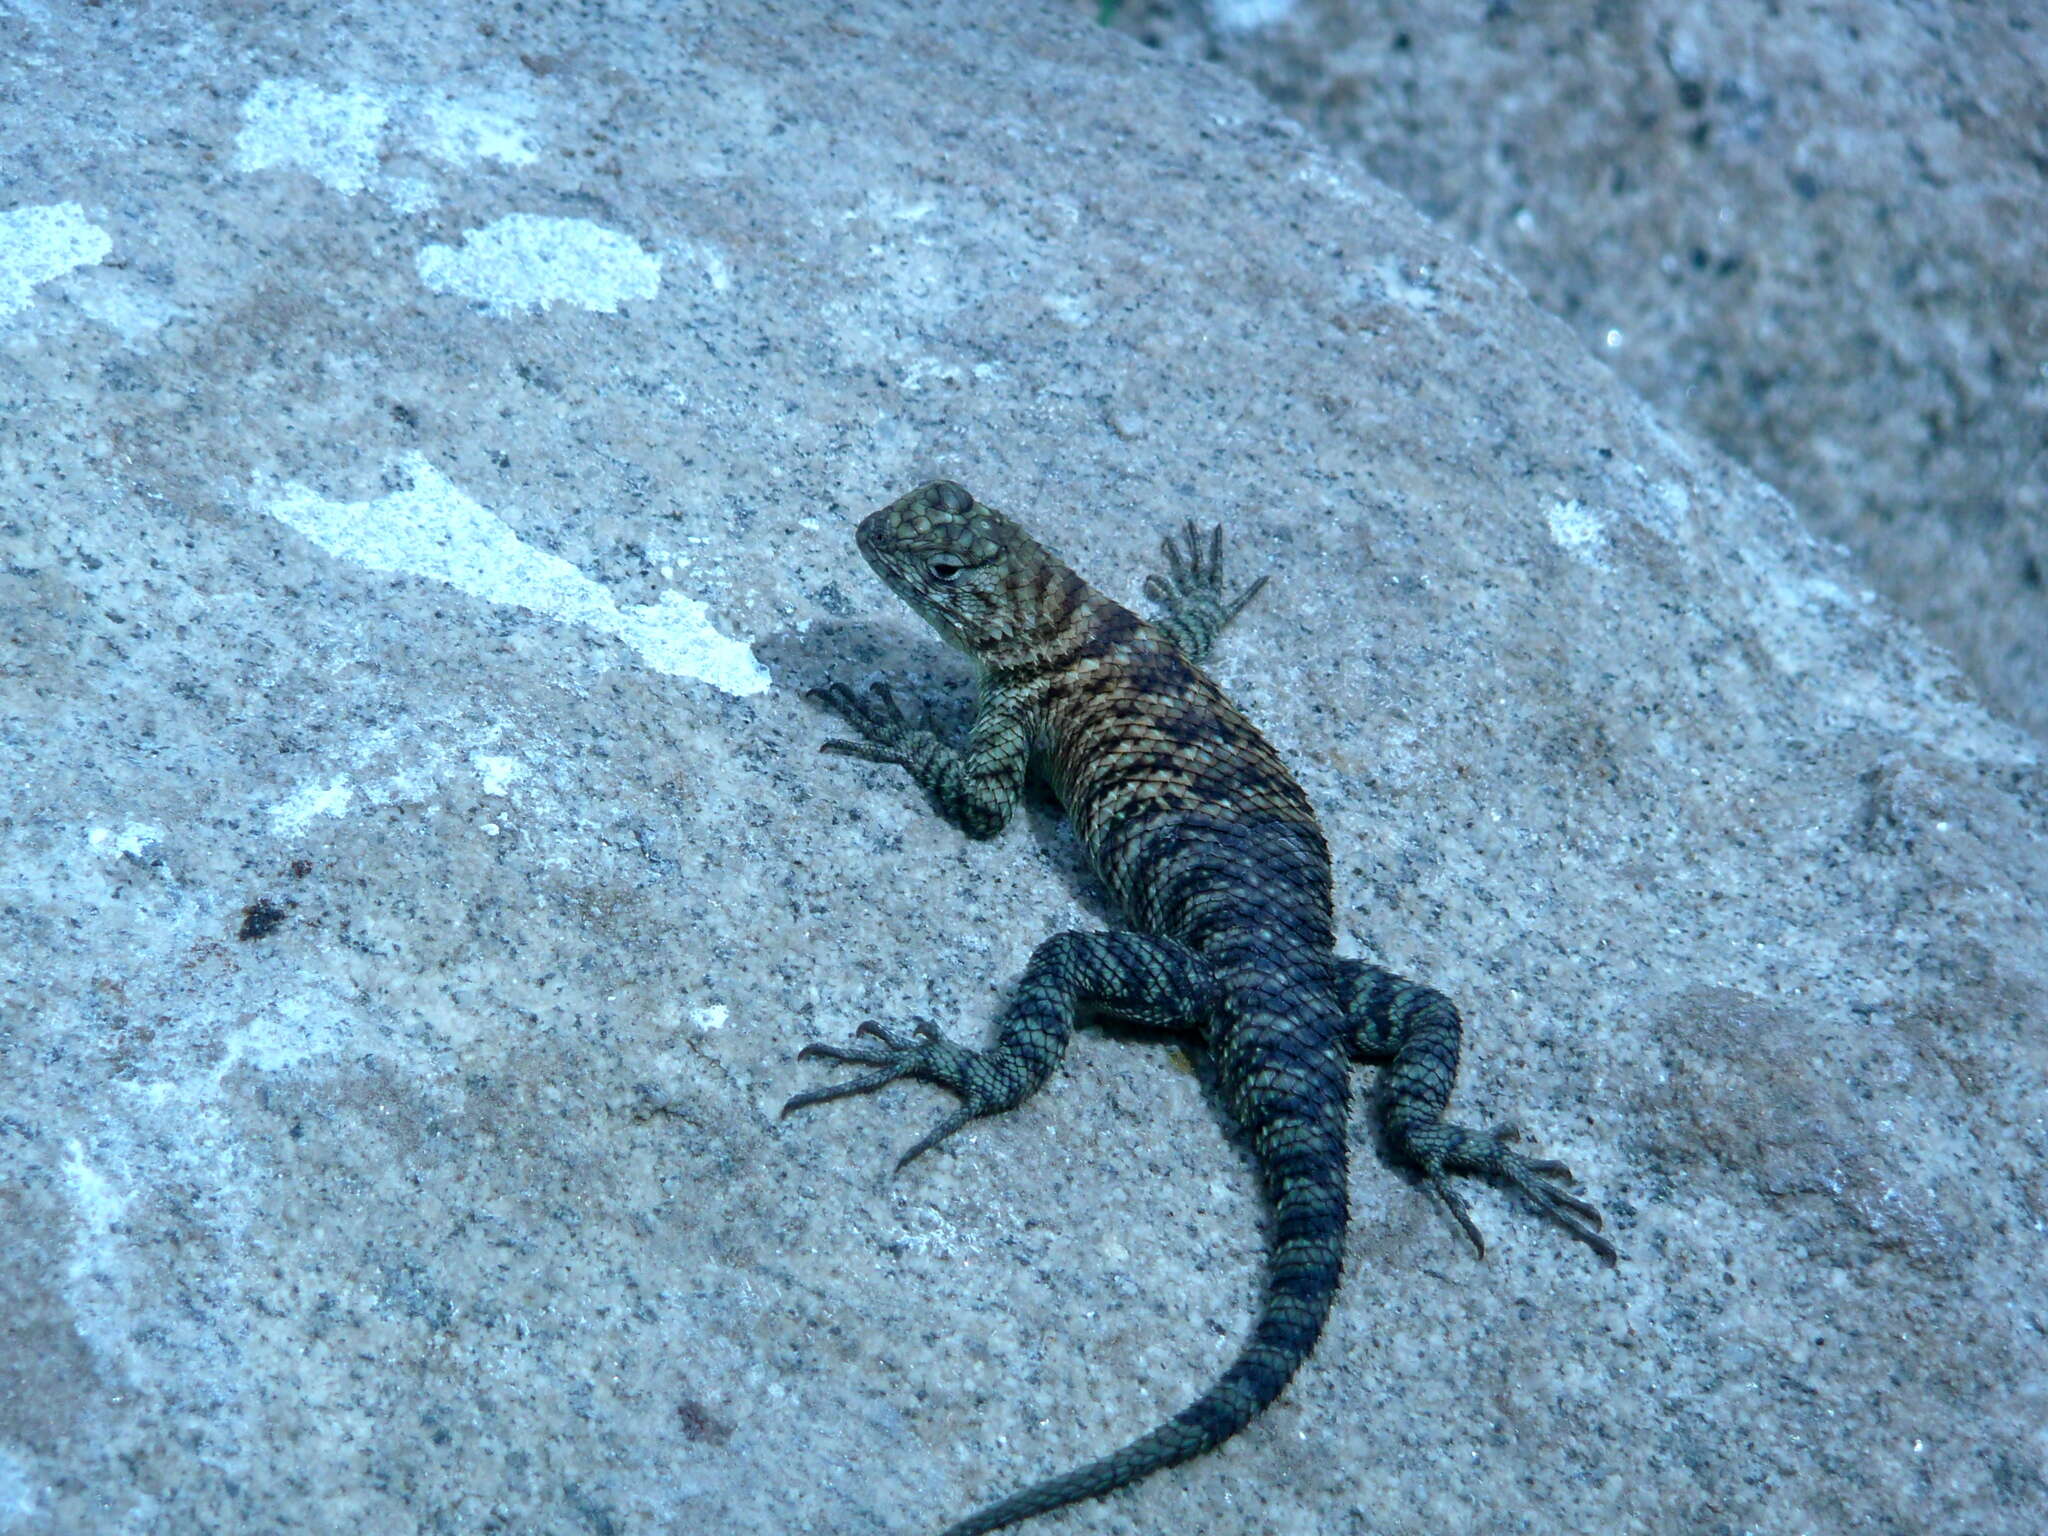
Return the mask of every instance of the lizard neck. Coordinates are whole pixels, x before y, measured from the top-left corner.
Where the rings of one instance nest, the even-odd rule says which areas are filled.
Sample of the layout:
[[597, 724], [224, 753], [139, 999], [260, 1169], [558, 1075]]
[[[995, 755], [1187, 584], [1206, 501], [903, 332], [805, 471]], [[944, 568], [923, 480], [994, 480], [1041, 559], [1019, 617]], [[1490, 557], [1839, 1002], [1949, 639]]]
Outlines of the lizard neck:
[[1137, 616], [1097, 591], [1063, 565], [1048, 560], [1017, 585], [1015, 593], [1018, 610], [1012, 622], [974, 648], [973, 654], [986, 680], [1012, 687], [1113, 657], [1149, 629]]

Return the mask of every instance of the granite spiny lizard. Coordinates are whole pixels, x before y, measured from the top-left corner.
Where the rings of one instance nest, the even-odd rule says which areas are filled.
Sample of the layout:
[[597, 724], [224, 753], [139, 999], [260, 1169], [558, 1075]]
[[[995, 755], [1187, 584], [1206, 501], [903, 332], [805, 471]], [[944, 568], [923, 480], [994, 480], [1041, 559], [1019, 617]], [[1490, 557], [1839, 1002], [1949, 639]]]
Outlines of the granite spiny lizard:
[[827, 742], [822, 750], [904, 767], [947, 816], [976, 838], [997, 834], [1018, 805], [1029, 763], [1042, 768], [1133, 931], [1057, 933], [1034, 951], [990, 1050], [968, 1050], [923, 1023], [909, 1035], [868, 1020], [857, 1031], [875, 1043], [809, 1044], [800, 1054], [872, 1067], [870, 1074], [791, 1097], [784, 1111], [874, 1089], [905, 1076], [945, 1085], [961, 1103], [902, 1157], [905, 1164], [977, 1117], [1013, 1108], [1046, 1082], [1085, 1006], [1148, 1025], [1194, 1031], [1206, 1041], [1226, 1108], [1248, 1135], [1273, 1212], [1264, 1297], [1249, 1340], [1223, 1375], [1185, 1410], [1112, 1455], [1009, 1496], [952, 1525], [944, 1536], [974, 1536], [1116, 1488], [1213, 1448], [1245, 1426], [1282, 1391], [1316, 1342], [1337, 1289], [1347, 1213], [1347, 1104], [1350, 1061], [1386, 1062], [1383, 1115], [1388, 1142], [1434, 1192], [1483, 1254], [1483, 1242], [1450, 1176], [1473, 1174], [1506, 1181], [1611, 1263], [1596, 1209], [1559, 1186], [1569, 1170], [1510, 1150], [1508, 1132], [1480, 1133], [1443, 1119], [1460, 1056], [1460, 1016], [1442, 994], [1365, 962], [1335, 958], [1328, 848], [1307, 798], [1268, 743], [1199, 668], [1217, 636], [1264, 584], [1225, 596], [1221, 528], [1163, 544], [1168, 572], [1145, 583], [1163, 615], [1149, 623], [1093, 589], [1010, 520], [950, 482], [934, 482], [871, 514], [856, 532], [861, 553], [889, 587], [978, 666], [981, 695], [964, 749], [906, 721], [885, 684], [863, 696], [838, 683], [815, 691], [862, 739]]

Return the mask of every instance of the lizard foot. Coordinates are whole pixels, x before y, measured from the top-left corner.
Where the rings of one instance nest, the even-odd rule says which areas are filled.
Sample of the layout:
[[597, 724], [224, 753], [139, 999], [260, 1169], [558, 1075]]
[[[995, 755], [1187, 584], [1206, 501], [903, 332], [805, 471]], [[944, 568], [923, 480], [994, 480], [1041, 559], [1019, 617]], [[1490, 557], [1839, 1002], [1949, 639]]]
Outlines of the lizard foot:
[[887, 683], [873, 683], [865, 697], [846, 684], [834, 682], [808, 691], [807, 696], [840, 716], [861, 736], [860, 741], [837, 739], [824, 742], [818, 750], [827, 753], [904, 766], [910, 766], [910, 749], [916, 738], [929, 734], [908, 722]]
[[1495, 1179], [1516, 1188], [1544, 1214], [1592, 1249], [1606, 1264], [1616, 1263], [1619, 1254], [1611, 1242], [1601, 1234], [1602, 1218], [1596, 1207], [1572, 1193], [1564, 1185], [1577, 1182], [1568, 1166], [1558, 1160], [1526, 1158], [1509, 1147], [1520, 1135], [1514, 1127], [1502, 1127], [1485, 1134], [1443, 1121], [1408, 1138], [1409, 1151], [1430, 1189], [1454, 1217], [1483, 1258], [1486, 1248], [1465, 1200], [1446, 1175], [1469, 1174]]
[[1205, 656], [1216, 638], [1267, 584], [1263, 575], [1232, 598], [1225, 596], [1222, 552], [1224, 531], [1218, 524], [1205, 539], [1191, 519], [1183, 529], [1182, 544], [1169, 537], [1160, 545], [1168, 566], [1167, 575], [1148, 575], [1143, 586], [1147, 597], [1164, 611], [1159, 624], [1193, 660]]
[[881, 1043], [840, 1045], [818, 1042], [807, 1044], [798, 1053], [798, 1059], [816, 1058], [880, 1068], [868, 1075], [796, 1094], [784, 1104], [781, 1114], [817, 1103], [869, 1092], [905, 1077], [937, 1083], [959, 1094], [964, 1102], [907, 1151], [896, 1164], [899, 1169], [981, 1115], [1006, 1107], [986, 1086], [981, 1054], [948, 1041], [929, 1021], [918, 1020], [911, 1035], [894, 1032], [873, 1019], [858, 1025], [855, 1035], [872, 1037]]

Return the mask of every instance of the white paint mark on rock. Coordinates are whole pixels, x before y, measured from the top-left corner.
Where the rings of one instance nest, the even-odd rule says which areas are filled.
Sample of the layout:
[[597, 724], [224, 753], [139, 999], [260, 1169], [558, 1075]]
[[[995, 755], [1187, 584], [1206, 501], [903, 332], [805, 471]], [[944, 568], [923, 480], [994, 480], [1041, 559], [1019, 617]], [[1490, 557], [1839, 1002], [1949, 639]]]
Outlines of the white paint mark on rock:
[[237, 136], [236, 168], [246, 173], [282, 168], [303, 170], [336, 191], [352, 196], [365, 190], [376, 170], [378, 142], [390, 113], [384, 101], [364, 91], [345, 88], [330, 91], [304, 80], [265, 80], [240, 108], [244, 124]]
[[314, 819], [321, 816], [341, 817], [347, 813], [355, 798], [355, 792], [346, 774], [336, 774], [324, 784], [306, 784], [269, 810], [273, 832], [280, 837], [295, 839], [303, 836]]
[[745, 643], [722, 636], [710, 623], [706, 604], [670, 591], [653, 604], [619, 607], [608, 591], [561, 558], [525, 544], [507, 524], [463, 492], [417, 453], [402, 461], [407, 487], [365, 502], [334, 502], [294, 483], [268, 504], [269, 512], [329, 552], [378, 571], [400, 572], [439, 581], [491, 602], [514, 605], [623, 639], [657, 672], [693, 678], [740, 697], [766, 691], [772, 681]]
[[35, 287], [76, 269], [101, 262], [112, 252], [112, 240], [107, 231], [89, 222], [80, 204], [68, 203], [21, 207], [0, 213], [0, 317], [28, 308]]
[[1552, 502], [1546, 510], [1550, 534], [1558, 545], [1597, 569], [1607, 568], [1602, 553], [1608, 542], [1604, 514], [1574, 499]]
[[432, 290], [474, 300], [494, 314], [508, 315], [566, 302], [600, 313], [615, 313], [623, 300], [653, 298], [660, 289], [661, 257], [644, 252], [630, 237], [585, 220], [514, 213], [464, 235], [460, 248], [430, 243], [417, 255], [419, 279]]

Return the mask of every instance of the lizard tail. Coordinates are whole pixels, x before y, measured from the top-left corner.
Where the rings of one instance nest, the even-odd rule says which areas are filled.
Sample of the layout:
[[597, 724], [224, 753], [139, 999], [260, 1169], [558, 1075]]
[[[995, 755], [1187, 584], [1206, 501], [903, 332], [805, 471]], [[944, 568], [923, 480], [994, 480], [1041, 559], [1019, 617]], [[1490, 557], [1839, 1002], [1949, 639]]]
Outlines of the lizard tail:
[[1252, 1334], [1236, 1359], [1206, 1392], [1171, 1419], [1112, 1454], [1066, 1474], [1034, 1484], [949, 1526], [942, 1536], [981, 1536], [1038, 1514], [1101, 1495], [1213, 1449], [1246, 1426], [1281, 1393], [1315, 1345], [1337, 1290], [1347, 1210], [1344, 1150], [1340, 1139], [1332, 1148], [1327, 1125], [1306, 1121], [1268, 1126], [1256, 1140], [1271, 1151], [1261, 1159], [1276, 1210], [1263, 1301]]

